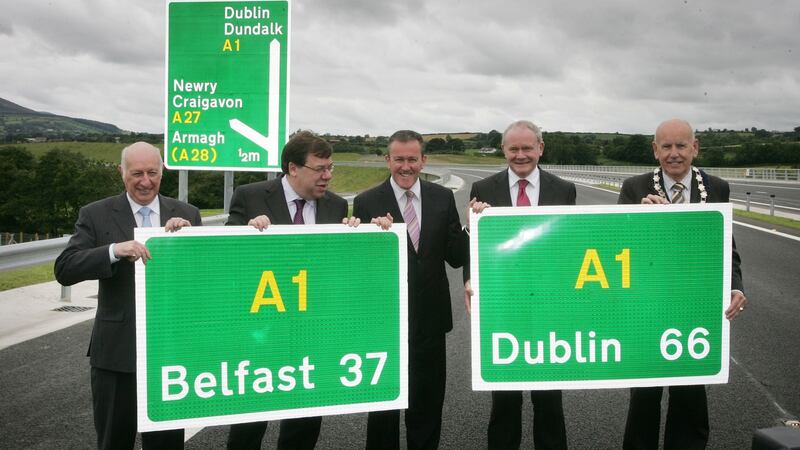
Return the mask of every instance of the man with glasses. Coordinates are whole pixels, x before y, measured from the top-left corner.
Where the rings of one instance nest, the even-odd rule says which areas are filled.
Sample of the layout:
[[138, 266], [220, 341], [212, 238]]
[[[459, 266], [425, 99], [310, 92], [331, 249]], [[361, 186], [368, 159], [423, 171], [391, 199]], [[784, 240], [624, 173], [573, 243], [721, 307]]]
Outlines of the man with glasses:
[[[232, 198], [227, 225], [250, 225], [262, 231], [271, 224], [288, 225], [345, 223], [355, 227], [360, 222], [355, 219], [347, 220], [348, 204], [346, 200], [328, 190], [334, 167], [331, 157], [333, 149], [328, 142], [308, 131], [302, 131], [293, 136], [285, 145], [282, 155], [282, 175], [277, 179], [252, 183], [238, 187]], [[281, 420], [278, 449], [314, 449], [321, 429], [321, 416]], [[227, 448], [232, 450], [251, 449], [260, 449], [263, 437], [267, 428], [267, 421], [232, 425], [228, 437]]]
[[[576, 188], [574, 184], [540, 169], [538, 163], [544, 149], [544, 144], [539, 127], [529, 121], [521, 120], [509, 125], [502, 135], [502, 148], [509, 168], [473, 184], [471, 190], [469, 207], [478, 214], [488, 206], [531, 206], [576, 205]], [[567, 443], [561, 391], [530, 391], [534, 411], [533, 424], [534, 445], [535, 449], [567, 449]], [[518, 391], [494, 391], [492, 395], [492, 406], [488, 432], [488, 449], [515, 449], [521, 446], [521, 419], [522, 393]], [[465, 304], [469, 312], [472, 293], [469, 268], [467, 263], [464, 270], [465, 288]], [[531, 271], [538, 265], [547, 261], [531, 261]]]

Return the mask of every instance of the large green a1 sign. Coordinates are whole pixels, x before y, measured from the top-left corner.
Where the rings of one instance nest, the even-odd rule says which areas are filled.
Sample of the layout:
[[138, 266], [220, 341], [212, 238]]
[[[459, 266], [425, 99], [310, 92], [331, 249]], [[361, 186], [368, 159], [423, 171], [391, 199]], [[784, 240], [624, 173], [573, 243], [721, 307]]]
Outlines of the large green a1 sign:
[[290, 9], [288, 0], [254, 1], [196, 1], [168, 0], [167, 9], [165, 164], [172, 169], [274, 171], [280, 171], [280, 154], [286, 141], [288, 122]]
[[369, 225], [355, 228], [340, 225], [272, 226], [262, 233], [251, 227], [190, 227], [171, 234], [155, 228], [136, 228], [135, 238], [147, 246], [153, 258], [146, 264], [136, 263], [137, 380], [138, 424], [140, 431], [216, 425], [288, 418], [407, 408], [408, 387], [406, 230], [404, 224], [395, 224], [388, 232]]
[[475, 293], [472, 304], [472, 383], [475, 390], [571, 389], [723, 383], [728, 380], [729, 324], [723, 314], [730, 301], [731, 253], [731, 208], [729, 204], [700, 205], [632, 205], [511, 208], [491, 208], [471, 217], [471, 282]]

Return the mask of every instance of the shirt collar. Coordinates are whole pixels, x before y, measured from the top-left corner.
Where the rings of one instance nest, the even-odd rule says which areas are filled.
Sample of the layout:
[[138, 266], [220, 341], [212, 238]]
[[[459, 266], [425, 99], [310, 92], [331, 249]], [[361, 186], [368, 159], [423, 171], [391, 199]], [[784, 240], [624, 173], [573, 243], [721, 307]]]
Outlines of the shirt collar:
[[691, 180], [693, 171], [690, 169], [684, 177], [680, 180], [674, 180], [662, 170], [665, 190], [668, 193], [672, 191], [672, 187], [678, 182], [682, 183], [687, 191], [687, 192], [691, 192]]
[[[534, 188], [538, 187], [539, 182], [540, 178], [540, 172], [538, 166], [525, 178], [531, 186]], [[509, 180], [509, 187], [514, 186], [521, 178], [510, 168], [508, 168]]]
[[[391, 176], [390, 178], [390, 183], [395, 195], [395, 198], [398, 200], [402, 197], [406, 195], [406, 190], [399, 186]], [[418, 178], [409, 190], [413, 192], [417, 198], [421, 200], [421, 184]]]
[[[295, 200], [302, 199], [291, 186], [286, 176], [282, 176], [281, 179], [282, 187], [283, 185], [284, 194], [287, 204], [294, 202]], [[306, 204], [315, 205], [316, 200], [306, 200]]]
[[147, 205], [141, 205], [134, 201], [130, 195], [126, 190], [126, 197], [130, 205], [131, 209], [134, 214], [138, 213], [140, 209], [144, 206], [148, 207], [151, 211], [151, 213], [154, 213], [160, 216], [160, 204], [158, 195]]

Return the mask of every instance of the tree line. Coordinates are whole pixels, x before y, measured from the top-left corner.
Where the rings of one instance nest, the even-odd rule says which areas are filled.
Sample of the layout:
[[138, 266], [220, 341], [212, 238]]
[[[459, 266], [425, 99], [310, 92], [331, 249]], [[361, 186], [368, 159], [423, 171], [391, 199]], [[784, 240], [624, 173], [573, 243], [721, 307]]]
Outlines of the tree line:
[[[87, 158], [79, 153], [55, 148], [38, 158], [21, 146], [7, 146], [0, 148], [0, 173], [5, 174], [0, 180], [0, 191], [2, 195], [0, 202], [0, 231], [32, 233], [71, 234], [80, 208], [89, 203], [112, 195], [121, 194], [124, 188], [117, 164]], [[202, 209], [221, 208], [223, 204], [224, 173], [215, 171], [189, 171], [189, 196], [191, 203]], [[160, 193], [172, 197], [178, 197], [178, 171], [164, 170]], [[265, 179], [265, 173], [236, 172], [233, 182], [238, 185]]]

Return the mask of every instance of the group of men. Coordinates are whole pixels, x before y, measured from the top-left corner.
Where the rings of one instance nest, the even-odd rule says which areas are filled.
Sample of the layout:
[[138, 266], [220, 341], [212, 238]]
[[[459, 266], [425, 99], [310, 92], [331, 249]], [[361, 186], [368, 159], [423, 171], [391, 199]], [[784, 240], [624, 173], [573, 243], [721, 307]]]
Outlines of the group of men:
[[[388, 229], [394, 221], [407, 225], [409, 338], [409, 403], [405, 415], [408, 449], [429, 449], [439, 447], [446, 379], [446, 333], [453, 329], [450, 292], [445, 266], [464, 267], [466, 308], [470, 307], [468, 227], [461, 226], [453, 192], [419, 177], [426, 162], [422, 135], [405, 129], [390, 136], [386, 161], [391, 174], [387, 180], [355, 197], [352, 217], [348, 217], [348, 202], [328, 189], [334, 170], [331, 144], [310, 132], [299, 132], [288, 141], [282, 154], [282, 174], [279, 178], [241, 186], [234, 192], [227, 225], [250, 225], [262, 231], [273, 224], [290, 225], [341, 223], [354, 227], [366, 221]], [[141, 141], [122, 150], [120, 169], [126, 192], [85, 206], [80, 212], [74, 235], [54, 266], [57, 280], [66, 286], [88, 279], [99, 279], [98, 308], [89, 350], [94, 417], [98, 449], [133, 448], [136, 432], [134, 261], [152, 258], [147, 248], [133, 239], [133, 227], [161, 225], [169, 232], [201, 224], [196, 207], [158, 194], [163, 166], [159, 149]], [[491, 206], [575, 205], [576, 185], [537, 167], [545, 147], [540, 128], [528, 121], [516, 121], [503, 132], [502, 149], [509, 167], [473, 185], [468, 208], [477, 214]], [[676, 118], [658, 126], [652, 148], [660, 166], [655, 171], [624, 181], [618, 203], [649, 203], [728, 202], [729, 184], [692, 167], [699, 148], [691, 125]], [[664, 448], [704, 448], [709, 436], [705, 386], [671, 386]], [[658, 448], [662, 388], [632, 388], [623, 448]], [[564, 449], [568, 447], [561, 391], [532, 391], [531, 398], [534, 410], [534, 444], [537, 449]], [[488, 448], [520, 448], [522, 392], [492, 392], [492, 407], [488, 430]], [[368, 413], [366, 449], [396, 449], [400, 447], [400, 411], [383, 411]], [[282, 449], [310, 449], [315, 447], [323, 419], [319, 417], [281, 420], [278, 447]], [[264, 422], [231, 425], [227, 443], [228, 449], [259, 449], [268, 424]], [[740, 260], [734, 245], [731, 302], [725, 316], [731, 320], [743, 311], [747, 300], [742, 291]], [[183, 448], [183, 430], [142, 433], [143, 449]]]

